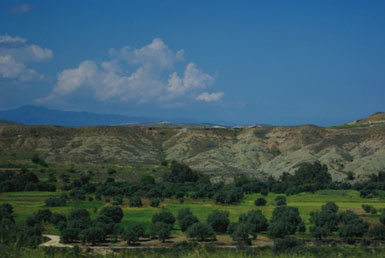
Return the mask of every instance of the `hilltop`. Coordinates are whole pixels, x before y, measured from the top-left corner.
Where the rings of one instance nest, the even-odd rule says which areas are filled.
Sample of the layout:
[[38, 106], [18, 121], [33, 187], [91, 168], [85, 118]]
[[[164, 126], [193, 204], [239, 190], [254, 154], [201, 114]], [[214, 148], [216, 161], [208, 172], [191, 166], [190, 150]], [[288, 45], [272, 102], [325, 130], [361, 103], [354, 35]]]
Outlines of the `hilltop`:
[[371, 115], [366, 118], [358, 120], [348, 123], [350, 125], [364, 125], [381, 124], [385, 124], [385, 112], [377, 112]]
[[270, 175], [277, 177], [284, 172], [292, 172], [303, 162], [318, 160], [328, 166], [334, 180], [343, 180], [348, 172], [353, 172], [357, 180], [370, 174], [385, 170], [385, 127], [381, 123], [368, 126], [317, 127], [312, 125], [294, 126], [266, 126], [251, 128], [219, 128], [199, 126], [192, 127], [176, 126], [169, 127], [131, 126], [105, 126], [76, 128], [53, 126], [32, 126], [16, 125], [0, 126], [0, 159], [26, 161], [36, 152], [49, 163], [58, 166], [80, 166], [97, 167], [119, 166], [136, 168], [157, 166], [164, 160], [177, 160], [187, 164], [193, 168], [208, 174], [214, 179], [227, 181], [237, 174], [244, 173], [254, 177], [266, 177]]

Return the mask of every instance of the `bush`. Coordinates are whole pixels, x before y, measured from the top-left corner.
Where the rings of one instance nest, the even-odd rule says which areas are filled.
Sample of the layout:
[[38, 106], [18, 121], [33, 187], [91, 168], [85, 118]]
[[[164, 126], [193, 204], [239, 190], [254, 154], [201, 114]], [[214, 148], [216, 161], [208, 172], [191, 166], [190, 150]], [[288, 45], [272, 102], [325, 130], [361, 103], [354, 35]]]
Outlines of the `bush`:
[[274, 209], [272, 217], [269, 224], [268, 231], [268, 236], [275, 238], [282, 238], [285, 236], [293, 234], [298, 231], [301, 232], [305, 232], [306, 229], [301, 217], [300, 218], [299, 212], [297, 207], [283, 206], [279, 206]]
[[367, 231], [369, 226], [369, 224], [361, 219], [358, 215], [353, 212], [349, 210], [342, 212], [340, 214], [341, 227], [340, 225], [338, 232], [340, 237], [344, 237], [345, 239], [355, 237], [360, 237], [364, 235]]
[[123, 212], [121, 208], [117, 206], [113, 206], [111, 207], [105, 207], [100, 211], [99, 218], [97, 218], [101, 221], [105, 223], [120, 223], [121, 220], [123, 216]]
[[65, 206], [66, 204], [66, 200], [64, 198], [58, 197], [49, 197], [49, 198], [45, 200], [46, 206], [50, 207], [54, 207]]
[[265, 188], [261, 190], [261, 194], [264, 196], [267, 196], [269, 192], [268, 189]]
[[159, 240], [163, 242], [164, 244], [165, 240], [169, 237], [172, 227], [172, 224], [170, 224], [159, 221], [152, 224], [151, 229], [151, 234], [153, 237], [157, 236]]
[[310, 232], [312, 236], [321, 239], [326, 236], [330, 235], [332, 231], [333, 232], [337, 230], [339, 222], [339, 218], [337, 213], [338, 209], [338, 207], [335, 203], [331, 202], [326, 203], [328, 204], [323, 205], [320, 212], [319, 211], [313, 212], [310, 213], [310, 222], [314, 223], [314, 226], [310, 228]]
[[235, 229], [231, 235], [232, 239], [239, 244], [243, 244], [250, 245], [251, 243], [251, 241], [249, 237], [249, 228], [247, 224], [243, 223], [238, 223]]
[[[113, 200], [112, 204], [115, 205], [122, 205], [123, 203], [123, 197], [120, 195], [115, 195], [117, 196], [113, 196]], [[132, 207], [131, 205], [130, 207]]]
[[315, 183], [322, 184], [328, 184], [332, 182], [331, 174], [328, 171], [328, 169], [326, 165], [322, 165], [322, 164], [318, 162], [313, 162], [315, 163], [304, 163], [300, 165], [300, 166], [295, 172], [293, 176], [289, 176], [289, 180], [291, 180], [296, 183], [300, 185], [307, 184], [311, 184]]
[[216, 203], [231, 204], [237, 203], [241, 201], [244, 197], [244, 195], [242, 189], [238, 187], [234, 187], [228, 188], [227, 187], [222, 189], [213, 196], [214, 200]]
[[160, 213], [157, 213], [152, 216], [152, 223], [155, 224], [158, 222], [162, 222], [171, 225], [171, 229], [172, 227], [172, 226], [175, 222], [176, 221], [175, 218], [172, 213], [168, 211], [163, 209]]
[[284, 196], [277, 196], [275, 199], [275, 205], [277, 206], [281, 206], [286, 205], [286, 197]]
[[256, 207], [257, 206], [265, 206], [267, 202], [266, 199], [265, 199], [261, 197], [261, 198], [256, 199], [254, 203]]
[[363, 210], [367, 213], [369, 213], [371, 210], [372, 206], [364, 204], [361, 205], [363, 206], [361, 206]]
[[50, 222], [56, 226], [60, 224], [58, 223], [65, 223], [67, 219], [66, 218], [64, 215], [57, 213], [52, 213], [50, 217]]
[[140, 197], [134, 196], [135, 197], [131, 197], [129, 200], [129, 206], [132, 207], [142, 207], [142, 202]]
[[116, 173], [116, 170], [112, 168], [109, 168], [107, 171], [109, 175], [112, 175]]
[[106, 236], [103, 229], [98, 227], [91, 227], [83, 230], [79, 233], [79, 237], [83, 244], [86, 242], [88, 242], [94, 245], [97, 243], [99, 243], [104, 241]]
[[207, 219], [207, 224], [211, 226], [215, 232], [225, 233], [227, 230], [229, 223], [230, 223], [229, 218], [229, 213], [226, 211], [222, 211], [216, 210], [209, 214], [209, 215]]
[[384, 226], [385, 224], [385, 209], [384, 209], [381, 214], [379, 220]]
[[142, 225], [137, 224], [130, 228], [126, 229], [123, 233], [123, 239], [126, 240], [128, 245], [129, 245], [133, 244], [139, 240], [139, 238], [143, 236], [144, 234], [144, 229]]
[[379, 225], [375, 226], [368, 231], [369, 236], [377, 240], [385, 240], [385, 226], [383, 225]]
[[154, 208], [159, 207], [160, 203], [160, 199], [158, 198], [154, 198], [156, 199], [151, 199], [150, 204], [151, 207], [156, 207]]
[[139, 240], [138, 234], [133, 230], [133, 229], [129, 228], [125, 230], [123, 234], [123, 239], [126, 240], [128, 245], [129, 245], [133, 244]]
[[249, 230], [248, 232], [253, 236], [253, 239], [256, 239], [257, 235], [257, 233], [267, 230], [268, 226], [267, 220], [263, 215], [261, 211], [262, 210], [253, 210], [251, 211], [250, 211], [246, 214], [241, 214], [239, 218], [239, 223], [247, 225], [247, 226]]
[[170, 182], [179, 183], [190, 182], [194, 182], [198, 181], [199, 178], [197, 172], [193, 171], [191, 168], [184, 164], [183, 164], [173, 161], [171, 165], [171, 173], [168, 179]]
[[49, 209], [39, 209], [37, 213], [33, 216], [40, 222], [46, 222], [50, 221], [50, 220], [52, 213]]
[[177, 219], [182, 231], [185, 232], [191, 225], [196, 223], [199, 222], [199, 221], [196, 216], [194, 216], [189, 208], [184, 208], [186, 209], [180, 209], [178, 212]]
[[38, 155], [39, 154], [34, 154], [34, 155], [31, 160], [33, 163], [44, 167], [48, 167], [47, 163], [43, 160], [45, 159], [41, 159]]
[[287, 236], [281, 239], [275, 239], [274, 242], [274, 249], [273, 247], [274, 252], [279, 253], [288, 253], [292, 252], [296, 249], [300, 247], [303, 247], [304, 245], [303, 241], [299, 240], [298, 241], [295, 237], [289, 236]]
[[205, 223], [197, 222], [188, 227], [187, 231], [187, 235], [189, 238], [193, 238], [197, 239], [201, 241], [215, 240], [216, 238], [215, 234], [212, 228], [208, 225]]
[[188, 215], [183, 218], [184, 219], [179, 220], [179, 224], [181, 228], [182, 231], [184, 232], [192, 225], [199, 222], [198, 218], [196, 216], [192, 215]]

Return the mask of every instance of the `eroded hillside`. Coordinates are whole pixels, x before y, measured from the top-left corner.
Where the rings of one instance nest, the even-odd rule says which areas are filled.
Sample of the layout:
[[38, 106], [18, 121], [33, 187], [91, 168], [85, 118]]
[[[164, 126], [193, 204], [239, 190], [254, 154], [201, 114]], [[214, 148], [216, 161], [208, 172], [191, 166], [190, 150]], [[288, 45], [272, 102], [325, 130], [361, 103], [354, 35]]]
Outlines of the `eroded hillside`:
[[241, 129], [208, 128], [198, 127], [180, 128], [120, 126], [112, 127], [89, 127], [75, 128], [48, 126], [29, 126], [9, 125], [0, 127], [0, 141], [1, 159], [27, 160], [34, 153], [39, 153], [48, 163], [60, 166], [91, 166], [108, 165], [137, 167], [157, 165], [164, 159], [181, 161], [220, 180], [226, 180], [238, 173], [246, 173], [258, 177], [264, 177], [268, 175], [278, 176], [284, 172], [293, 172], [301, 162], [318, 160], [328, 165], [334, 180], [339, 180], [345, 178], [347, 172], [351, 171], [359, 178], [385, 169], [385, 127], [381, 126], [344, 127], [336, 128], [323, 128], [309, 125], [292, 127], [262, 127]]

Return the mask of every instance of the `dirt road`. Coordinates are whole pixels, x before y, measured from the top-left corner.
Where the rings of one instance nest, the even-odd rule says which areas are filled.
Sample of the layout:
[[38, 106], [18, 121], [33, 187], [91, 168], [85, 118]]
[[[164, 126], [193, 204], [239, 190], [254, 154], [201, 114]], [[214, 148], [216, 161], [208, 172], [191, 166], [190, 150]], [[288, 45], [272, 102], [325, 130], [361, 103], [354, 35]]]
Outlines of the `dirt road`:
[[73, 246], [68, 244], [64, 244], [60, 243], [60, 236], [54, 235], [48, 235], [44, 234], [43, 236], [49, 238], [50, 240], [46, 242], [41, 244], [40, 246], [48, 247], [52, 246], [53, 247], [67, 247], [72, 248]]

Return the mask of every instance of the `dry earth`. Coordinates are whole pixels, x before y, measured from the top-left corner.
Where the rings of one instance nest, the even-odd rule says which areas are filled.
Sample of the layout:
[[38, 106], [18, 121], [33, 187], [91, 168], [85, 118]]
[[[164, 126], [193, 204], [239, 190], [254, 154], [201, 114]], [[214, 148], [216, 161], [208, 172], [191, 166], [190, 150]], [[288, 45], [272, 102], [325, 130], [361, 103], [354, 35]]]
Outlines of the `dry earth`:
[[50, 164], [62, 166], [114, 166], [141, 167], [157, 165], [164, 159], [184, 162], [193, 168], [209, 174], [216, 180], [231, 180], [234, 174], [246, 173], [254, 177], [278, 176], [285, 172], [293, 172], [301, 163], [319, 160], [328, 166], [334, 180], [343, 180], [349, 171], [353, 172], [358, 180], [370, 174], [385, 170], [385, 123], [364, 124], [360, 122], [359, 126], [348, 126], [340, 128], [326, 128], [309, 125], [288, 127], [264, 127], [237, 129], [223, 128], [188, 127], [184, 128], [172, 127], [142, 127], [138, 126], [90, 127], [75, 128], [51, 126], [20, 126], [14, 125], [0, 126], [0, 156], [3, 160], [8, 158], [17, 159], [32, 153], [38, 153]]

